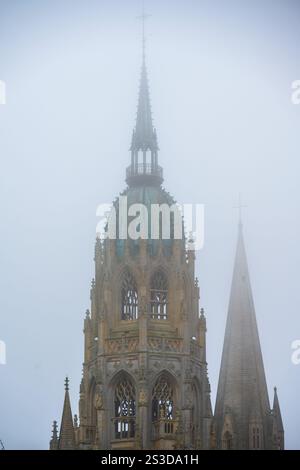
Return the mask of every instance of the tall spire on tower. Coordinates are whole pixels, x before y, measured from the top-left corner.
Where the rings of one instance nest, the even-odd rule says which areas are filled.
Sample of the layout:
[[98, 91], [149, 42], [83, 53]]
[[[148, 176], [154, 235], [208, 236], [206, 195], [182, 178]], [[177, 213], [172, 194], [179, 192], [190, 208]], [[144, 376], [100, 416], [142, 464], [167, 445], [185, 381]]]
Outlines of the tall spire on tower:
[[145, 22], [149, 15], [146, 15], [143, 8], [143, 14], [138, 18], [142, 20], [142, 63], [140, 83], [136, 122], [132, 137], [131, 148], [131, 165], [127, 169], [127, 183], [130, 185], [138, 185], [147, 183], [152, 184], [161, 184], [163, 180], [162, 172], [162, 168], [158, 166], [158, 147], [156, 130], [153, 126], [150, 98], [146, 61], [146, 49]]
[[242, 229], [240, 218], [238, 238], [234, 268], [229, 306], [222, 357], [218, 388], [215, 411], [215, 424], [218, 448], [251, 449], [255, 448], [266, 449], [272, 446], [269, 436], [271, 413], [256, 318]]
[[142, 64], [140, 84], [138, 104], [136, 124], [132, 144], [133, 147], [138, 150], [146, 150], [157, 149], [156, 135], [153, 127], [148, 80], [146, 64], [146, 47], [145, 26], [145, 22], [149, 15], [146, 15], [143, 8], [143, 12], [140, 18], [142, 21]]

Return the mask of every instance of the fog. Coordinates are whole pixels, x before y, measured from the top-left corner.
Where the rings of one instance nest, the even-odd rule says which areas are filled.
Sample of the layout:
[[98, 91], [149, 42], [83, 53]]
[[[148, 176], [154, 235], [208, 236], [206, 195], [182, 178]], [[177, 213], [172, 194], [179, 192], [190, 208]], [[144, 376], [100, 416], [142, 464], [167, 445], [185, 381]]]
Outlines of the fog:
[[[0, 254], [0, 340], [6, 343], [7, 365], [0, 365], [0, 438], [8, 449], [48, 449], [52, 420], [61, 418], [65, 374], [69, 375], [73, 414], [77, 411], [83, 356], [83, 314], [89, 306], [89, 290], [93, 272], [93, 255], [97, 221], [96, 209], [99, 204], [111, 202], [125, 187], [125, 170], [130, 161], [129, 145], [136, 112], [141, 59], [141, 24], [136, 18], [141, 12], [141, 1], [0, 0], [0, 79], [6, 82], [6, 105], [0, 105], [0, 211], [1, 215]], [[253, 0], [248, 2], [215, 0], [149, 1], [145, 9], [152, 15], [147, 22], [147, 62], [154, 122], [158, 135], [160, 165], [164, 167], [165, 187], [180, 203], [205, 204], [205, 241], [203, 249], [197, 253], [197, 273], [201, 290], [201, 304], [207, 315], [207, 354], [213, 406], [215, 401], [237, 234], [238, 215], [235, 208], [240, 191], [247, 208], [243, 210], [244, 232], [257, 318], [270, 398], [273, 399], [273, 386], [277, 386], [285, 430], [287, 448], [299, 448], [300, 384], [300, 366], [292, 363], [291, 343], [300, 337], [299, 240], [300, 234], [299, 139], [300, 107], [291, 103], [291, 83], [299, 78], [300, 10], [299, 1]]]

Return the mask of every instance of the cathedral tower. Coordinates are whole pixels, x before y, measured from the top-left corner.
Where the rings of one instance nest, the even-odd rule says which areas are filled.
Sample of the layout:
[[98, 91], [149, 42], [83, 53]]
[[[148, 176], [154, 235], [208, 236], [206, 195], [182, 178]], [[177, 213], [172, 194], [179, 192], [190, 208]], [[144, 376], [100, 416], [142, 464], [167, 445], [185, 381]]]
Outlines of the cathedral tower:
[[[115, 237], [97, 238], [95, 248], [95, 275], [90, 290], [91, 306], [84, 319], [84, 351], [83, 378], [80, 386], [79, 423], [70, 423], [70, 407], [67, 389], [63, 418], [59, 437], [55, 422], [51, 444], [52, 448], [101, 449], [209, 449], [212, 416], [206, 358], [206, 323], [204, 311], [199, 312], [199, 288], [195, 273], [195, 255], [184, 236], [180, 239], [175, 236], [175, 216], [170, 209], [170, 237], [163, 236], [164, 228], [160, 221], [156, 237], [152, 237], [152, 205], [171, 209], [175, 204], [174, 199], [162, 188], [163, 171], [158, 162], [158, 147], [156, 131], [153, 127], [145, 58], [143, 54], [136, 124], [132, 135], [131, 152], [131, 163], [126, 172], [127, 187], [113, 205], [112, 214], [116, 216]], [[125, 220], [129, 223], [135, 218], [130, 215], [132, 208], [138, 204], [148, 209], [146, 234], [137, 239], [129, 238], [123, 229], [124, 217], [119, 217], [124, 203], [127, 209]]]
[[217, 449], [284, 449], [284, 432], [276, 389], [275, 392], [273, 410], [270, 406], [262, 355], [261, 351], [255, 312], [245, 250], [242, 223], [240, 222], [229, 306], [219, 380], [214, 419]]

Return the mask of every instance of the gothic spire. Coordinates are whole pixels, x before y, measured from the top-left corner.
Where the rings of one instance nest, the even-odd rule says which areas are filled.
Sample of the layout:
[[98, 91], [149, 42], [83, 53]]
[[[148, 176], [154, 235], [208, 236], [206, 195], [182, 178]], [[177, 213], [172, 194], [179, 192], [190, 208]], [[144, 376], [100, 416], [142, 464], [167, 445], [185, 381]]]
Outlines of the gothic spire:
[[277, 391], [277, 387], [274, 387], [274, 392], [273, 409], [273, 413], [276, 418], [276, 421], [278, 426], [278, 430], [283, 431], [283, 424], [282, 420], [281, 413], [278, 396]]
[[65, 395], [63, 409], [59, 439], [59, 443], [58, 448], [61, 450], [68, 450], [75, 449], [75, 437], [73, 421], [70, 401], [69, 392], [69, 380], [66, 376], [65, 383]]
[[218, 388], [215, 411], [215, 422], [218, 446], [222, 446], [226, 426], [232, 426], [231, 445], [238, 449], [246, 449], [251, 446], [249, 422], [255, 420], [257, 428], [261, 429], [260, 446], [268, 433], [267, 417], [270, 413], [270, 408], [266, 381], [255, 313], [243, 235], [242, 225], [240, 220], [237, 246], [229, 306], [222, 357]]
[[276, 387], [274, 387], [274, 393], [273, 408], [272, 412], [274, 421], [273, 426], [274, 432], [273, 430], [275, 440], [276, 440], [275, 444], [275, 448], [280, 449], [280, 450], [284, 449], [284, 430], [279, 401]]
[[143, 25], [142, 50], [142, 64], [136, 122], [132, 135], [131, 149], [131, 165], [127, 169], [127, 178], [126, 180], [129, 185], [138, 185], [147, 183], [160, 185], [163, 181], [162, 168], [158, 166], [158, 147], [156, 130], [153, 126], [150, 97], [146, 63], [145, 41], [145, 20], [148, 16], [143, 13], [141, 17]]
[[137, 113], [136, 124], [133, 134], [131, 149], [134, 150], [158, 150], [157, 140], [156, 135], [155, 129], [153, 127], [148, 80], [146, 65], [145, 61], [145, 57], [143, 54], [143, 60], [141, 73], [139, 93]]
[[58, 448], [58, 436], [57, 425], [57, 421], [53, 421], [52, 435], [50, 443], [50, 450], [57, 450]]

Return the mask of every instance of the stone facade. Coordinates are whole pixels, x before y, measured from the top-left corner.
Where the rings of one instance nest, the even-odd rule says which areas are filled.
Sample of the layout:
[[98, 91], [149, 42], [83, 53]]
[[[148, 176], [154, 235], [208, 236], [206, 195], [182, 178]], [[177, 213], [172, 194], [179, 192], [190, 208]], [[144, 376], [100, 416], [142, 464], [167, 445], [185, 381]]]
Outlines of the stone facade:
[[[171, 229], [170, 239], [164, 240], [160, 234], [157, 239], [123, 240], [118, 233], [116, 238], [97, 239], [95, 249], [95, 273], [90, 292], [91, 310], [87, 311], [84, 323], [85, 351], [79, 405], [79, 421], [73, 425], [75, 449], [206, 449], [210, 447], [210, 436], [212, 416], [206, 358], [206, 322], [203, 310], [199, 312], [199, 288], [195, 273], [195, 258], [193, 250], [188, 251], [185, 237], [176, 240]], [[131, 164], [126, 173], [128, 187], [121, 195], [127, 198], [128, 207], [140, 202], [150, 209], [152, 204], [172, 206], [176, 201], [161, 187], [163, 179], [162, 169], [158, 165], [158, 149], [156, 132], [152, 124], [146, 67], [143, 60], [136, 126], [133, 134], [131, 149]], [[58, 438], [55, 424], [50, 448], [63, 448], [64, 427], [72, 427], [68, 395], [65, 400], [64, 413], [65, 419]], [[119, 201], [115, 201], [114, 206], [118, 221], [120, 213]], [[73, 436], [68, 435], [64, 442], [73, 442]]]
[[[80, 387], [79, 418], [72, 419], [67, 380], [62, 421], [59, 436], [54, 422], [50, 449], [220, 449], [243, 448], [283, 448], [284, 433], [277, 394], [275, 396], [273, 410], [270, 409], [246, 262], [243, 241], [240, 235], [222, 362], [214, 421], [212, 415], [206, 357], [206, 322], [203, 309], [199, 312], [200, 291], [195, 274], [195, 253], [185, 238], [177, 239], [174, 235], [174, 227], [171, 222], [170, 239], [163, 239], [160, 225], [158, 239], [122, 239], [119, 222], [116, 231], [116, 238], [108, 237], [95, 240], [95, 274], [90, 291], [91, 307], [84, 320], [84, 352], [83, 375]], [[127, 187], [123, 193], [129, 207], [138, 203], [150, 208], [154, 204], [172, 207], [176, 201], [162, 188], [163, 172], [158, 163], [158, 148], [156, 131], [152, 123], [146, 66], [143, 58], [137, 117], [131, 145], [131, 163], [126, 172]], [[112, 209], [120, 222], [120, 201], [116, 199]]]
[[[148, 241], [140, 241], [138, 253], [131, 254], [129, 241], [124, 243], [124, 253], [117, 255], [114, 241], [108, 240], [103, 244], [98, 240], [96, 244], [96, 275], [91, 290], [91, 312], [87, 312], [84, 324], [85, 344], [85, 353], [82, 383], [80, 389], [79, 413], [80, 425], [76, 433], [77, 445], [81, 448], [109, 449], [138, 448], [148, 449], [197, 448], [209, 448], [209, 435], [212, 416], [205, 350], [206, 323], [203, 313], [198, 315], [199, 289], [194, 277], [194, 255], [183, 251], [182, 242], [174, 241], [171, 253], [164, 255], [161, 245], [156, 255], [149, 254]], [[166, 295], [159, 307], [161, 311], [157, 314], [157, 306], [151, 300], [153, 296], [152, 288], [156, 276], [165, 278]], [[127, 290], [125, 300], [129, 294], [137, 298], [135, 315], [131, 304], [124, 306], [124, 284]], [[124, 319], [124, 307], [127, 315]]]

